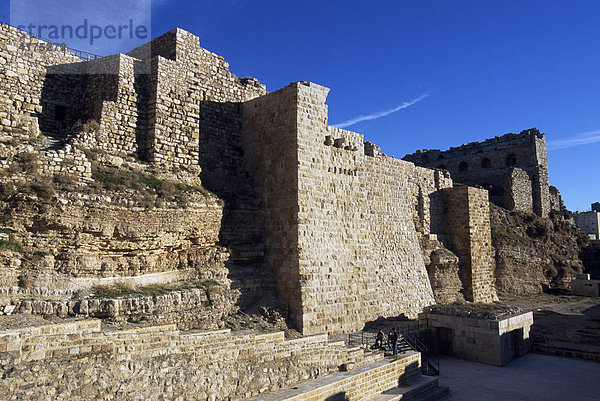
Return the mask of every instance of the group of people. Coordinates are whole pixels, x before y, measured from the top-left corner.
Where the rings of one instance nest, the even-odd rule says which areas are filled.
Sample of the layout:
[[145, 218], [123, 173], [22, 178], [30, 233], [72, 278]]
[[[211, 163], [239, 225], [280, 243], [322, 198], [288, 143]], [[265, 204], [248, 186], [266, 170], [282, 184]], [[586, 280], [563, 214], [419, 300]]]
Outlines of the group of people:
[[[389, 332], [387, 337], [387, 341], [392, 351], [393, 355], [398, 355], [398, 344], [399, 334], [396, 328], [391, 328]], [[384, 333], [382, 329], [379, 329], [376, 338], [375, 344], [375, 348], [381, 349], [384, 348], [383, 343], [384, 337]]]

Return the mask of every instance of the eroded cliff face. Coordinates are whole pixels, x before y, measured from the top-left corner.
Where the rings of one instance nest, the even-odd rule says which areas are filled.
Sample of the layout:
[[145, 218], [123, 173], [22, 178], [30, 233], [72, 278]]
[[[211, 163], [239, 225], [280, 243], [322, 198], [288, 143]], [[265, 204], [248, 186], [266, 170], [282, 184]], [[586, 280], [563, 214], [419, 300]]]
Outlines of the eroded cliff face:
[[224, 264], [229, 255], [226, 249], [218, 244], [220, 224], [222, 216], [222, 204], [214, 197], [199, 195], [188, 207], [172, 208], [148, 208], [121, 206], [110, 201], [110, 197], [72, 193], [61, 193], [46, 201], [33, 194], [18, 194], [4, 204], [5, 229], [12, 230], [11, 235], [27, 252], [25, 264], [29, 267], [22, 273], [32, 285], [46, 288], [83, 287], [92, 279], [113, 278], [171, 273], [175, 276], [196, 276], [201, 279], [225, 279], [227, 274]]
[[[224, 202], [203, 188], [196, 171], [174, 171], [154, 168], [132, 156], [109, 154], [101, 150], [86, 148], [71, 141], [58, 143], [34, 130], [22, 130], [22, 134], [0, 135], [0, 313], [30, 312], [34, 314], [63, 316], [94, 316], [113, 320], [144, 321], [155, 323], [176, 323], [181, 328], [215, 328], [224, 326], [224, 318], [236, 309], [239, 293], [230, 280], [231, 249], [221, 243]], [[74, 163], [65, 163], [67, 153]], [[93, 124], [81, 129], [94, 130]]]
[[588, 242], [585, 234], [575, 226], [568, 212], [551, 211], [549, 218], [543, 218], [530, 214], [509, 211], [491, 204], [490, 209], [490, 215], [492, 227], [492, 237], [496, 263], [495, 276], [497, 290], [510, 293], [539, 293], [545, 288], [567, 288], [575, 274], [583, 272], [583, 265], [580, 259], [581, 248]]

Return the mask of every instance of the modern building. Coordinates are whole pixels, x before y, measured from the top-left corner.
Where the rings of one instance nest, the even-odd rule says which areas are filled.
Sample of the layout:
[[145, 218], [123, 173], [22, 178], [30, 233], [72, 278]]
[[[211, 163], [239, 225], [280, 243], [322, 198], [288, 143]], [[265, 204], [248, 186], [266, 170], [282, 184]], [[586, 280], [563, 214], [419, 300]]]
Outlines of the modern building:
[[600, 203], [596, 202], [591, 205], [592, 210], [587, 212], [577, 212], [573, 214], [574, 220], [577, 226], [581, 228], [585, 232], [589, 235], [590, 239], [596, 240], [600, 240]]

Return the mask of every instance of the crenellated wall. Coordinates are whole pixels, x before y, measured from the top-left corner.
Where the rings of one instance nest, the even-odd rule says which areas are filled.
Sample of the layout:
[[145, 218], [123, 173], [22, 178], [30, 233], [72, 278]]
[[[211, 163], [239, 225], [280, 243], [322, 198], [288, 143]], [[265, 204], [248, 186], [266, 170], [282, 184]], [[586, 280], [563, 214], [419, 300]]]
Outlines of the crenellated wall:
[[[433, 168], [445, 169], [450, 172], [454, 181], [469, 185], [482, 186], [490, 191], [490, 199], [498, 205], [509, 209], [535, 213], [543, 217], [547, 216], [551, 209], [546, 151], [545, 134], [541, 134], [536, 128], [523, 131], [519, 134], [508, 134], [483, 141], [470, 143], [444, 151], [427, 149], [418, 151], [403, 158], [418, 165]], [[530, 188], [525, 192], [531, 192], [532, 196], [531, 202], [525, 204], [521, 192], [526, 186]], [[520, 168], [527, 176], [513, 173], [513, 168]]]

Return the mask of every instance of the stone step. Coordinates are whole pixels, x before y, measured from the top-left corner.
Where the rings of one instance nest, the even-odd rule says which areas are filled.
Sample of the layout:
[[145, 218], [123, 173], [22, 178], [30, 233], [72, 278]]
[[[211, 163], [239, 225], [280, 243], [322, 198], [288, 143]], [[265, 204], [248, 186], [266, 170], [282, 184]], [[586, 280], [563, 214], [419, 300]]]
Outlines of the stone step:
[[532, 351], [536, 353], [571, 358], [586, 360], [596, 361], [600, 362], [600, 347], [596, 346], [569, 343], [565, 342], [554, 341], [546, 344], [533, 343]]
[[449, 393], [449, 387], [436, 387], [425, 392], [417, 396], [413, 401], [435, 401], [439, 400], [444, 397]]
[[255, 401], [278, 401], [282, 400], [295, 401], [324, 400], [343, 395], [352, 399], [369, 399], [386, 390], [395, 387], [399, 381], [403, 381], [407, 377], [411, 377], [418, 372], [419, 354], [415, 352], [411, 352], [401, 357], [389, 358], [357, 367], [351, 371], [334, 373], [301, 383], [291, 387], [259, 395], [248, 400]]
[[439, 381], [437, 377], [422, 376], [418, 376], [409, 380], [403, 384], [395, 388], [386, 391], [381, 394], [375, 396], [368, 399], [368, 401], [386, 401], [409, 400], [435, 400], [438, 398], [428, 398], [439, 393], [442, 395], [446, 393], [448, 388], [441, 392], [438, 390], [444, 390], [444, 388], [439, 387]]

